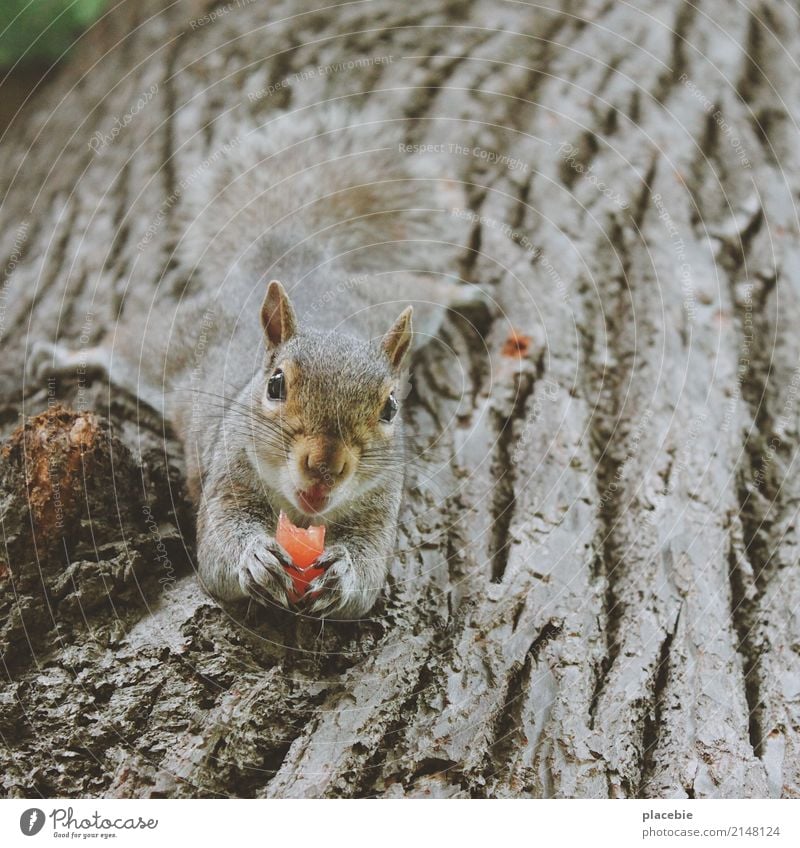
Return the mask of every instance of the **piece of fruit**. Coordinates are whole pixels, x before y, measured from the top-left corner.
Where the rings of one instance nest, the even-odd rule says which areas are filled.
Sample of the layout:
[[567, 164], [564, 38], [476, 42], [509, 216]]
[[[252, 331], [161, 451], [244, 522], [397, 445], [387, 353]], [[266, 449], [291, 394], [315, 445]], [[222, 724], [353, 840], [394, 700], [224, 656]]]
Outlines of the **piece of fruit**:
[[324, 551], [325, 526], [313, 526], [306, 529], [295, 526], [283, 511], [279, 516], [275, 540], [287, 551], [294, 565], [286, 569], [293, 582], [294, 592], [289, 598], [292, 603], [297, 603], [305, 594], [311, 581], [323, 573], [324, 569], [312, 567], [314, 563]]
[[294, 564], [299, 568], [306, 568], [316, 561], [324, 550], [325, 526], [313, 526], [306, 529], [295, 526], [282, 510], [279, 517], [276, 535], [276, 539], [291, 557]]
[[[289, 591], [288, 596], [291, 603], [296, 603], [305, 596], [308, 591], [309, 584], [317, 577], [324, 573], [324, 569], [311, 566], [303, 569], [293, 566], [288, 566], [287, 571], [293, 581], [294, 591]], [[312, 597], [320, 593], [311, 593]]]

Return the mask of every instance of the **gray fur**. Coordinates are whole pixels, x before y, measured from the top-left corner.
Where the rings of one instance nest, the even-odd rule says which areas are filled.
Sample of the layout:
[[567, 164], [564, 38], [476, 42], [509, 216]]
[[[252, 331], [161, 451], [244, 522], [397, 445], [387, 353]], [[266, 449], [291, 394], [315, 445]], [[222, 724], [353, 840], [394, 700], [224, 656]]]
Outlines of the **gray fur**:
[[[278, 360], [287, 357], [300, 365], [303, 431], [331, 433], [346, 441], [373, 419], [388, 381], [400, 379], [380, 342], [404, 307], [414, 304], [415, 343], [436, 333], [446, 304], [463, 291], [442, 274], [454, 245], [431, 223], [448, 217], [439, 211], [449, 203], [437, 195], [440, 184], [426, 175], [422, 160], [398, 153], [399, 128], [373, 117], [329, 110], [320, 117], [284, 116], [255, 131], [189, 189], [182, 211], [184, 235], [179, 254], [191, 277], [186, 298], [176, 314], [155, 314], [119, 327], [109, 345], [93, 353], [93, 363], [109, 362], [110, 379], [159, 409], [173, 424], [185, 443], [190, 489], [198, 508], [198, 571], [205, 589], [221, 600], [251, 599], [266, 605], [288, 606], [287, 555], [273, 539], [279, 510], [284, 509], [296, 524], [309, 524], [282, 489], [281, 453], [294, 435], [265, 422], [262, 404], [267, 382]], [[324, 574], [310, 588], [319, 594], [305, 606], [311, 615], [356, 618], [367, 615], [381, 592], [393, 550], [402, 491], [404, 462], [401, 411], [388, 439], [371, 446], [340, 498], [322, 518], [327, 528]], [[259, 315], [269, 279], [281, 279], [294, 306], [299, 331], [283, 345], [266, 350]], [[34, 371], [75, 369], [69, 353], [48, 348], [34, 353]]]

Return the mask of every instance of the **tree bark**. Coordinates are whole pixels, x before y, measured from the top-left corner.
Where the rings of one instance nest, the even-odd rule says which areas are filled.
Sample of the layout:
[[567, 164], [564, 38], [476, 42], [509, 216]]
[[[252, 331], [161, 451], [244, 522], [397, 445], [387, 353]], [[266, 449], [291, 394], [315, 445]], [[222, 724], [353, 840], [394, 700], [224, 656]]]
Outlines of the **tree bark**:
[[[325, 10], [304, 2], [130, 2], [115, 7], [79, 44], [69, 62], [13, 122], [2, 141], [0, 422], [5, 436], [0, 494], [0, 645], [6, 670], [0, 695], [0, 781], [9, 796], [796, 797], [800, 792], [800, 599], [797, 449], [800, 372], [800, 228], [794, 204], [800, 190], [800, 23], [786, 3], [601, 2], [353, 2]], [[181, 450], [155, 414], [90, 378], [38, 387], [25, 383], [23, 361], [36, 339], [84, 345], [181, 297], [186, 275], [173, 250], [181, 235], [176, 210], [194, 171], [241, 128], [258, 126], [278, 109], [301, 109], [334, 97], [403, 118], [407, 144], [443, 144], [442, 170], [466, 186], [469, 208], [441, 212], [470, 225], [455, 275], [492, 293], [491, 313], [449, 318], [442, 341], [419, 354], [407, 410], [415, 452], [389, 586], [372, 619], [359, 625], [316, 624], [254, 612], [237, 622], [201, 592], [193, 572], [191, 511], [183, 491]]]

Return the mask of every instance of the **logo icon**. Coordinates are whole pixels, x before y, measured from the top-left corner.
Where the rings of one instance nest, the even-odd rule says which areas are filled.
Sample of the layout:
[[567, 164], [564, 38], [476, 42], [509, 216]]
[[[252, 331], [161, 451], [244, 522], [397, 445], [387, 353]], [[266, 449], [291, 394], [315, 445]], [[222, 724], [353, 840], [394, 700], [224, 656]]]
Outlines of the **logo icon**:
[[40, 809], [36, 808], [32, 808], [24, 811], [20, 818], [20, 828], [23, 834], [30, 836], [38, 834], [44, 825], [45, 821], [45, 813]]

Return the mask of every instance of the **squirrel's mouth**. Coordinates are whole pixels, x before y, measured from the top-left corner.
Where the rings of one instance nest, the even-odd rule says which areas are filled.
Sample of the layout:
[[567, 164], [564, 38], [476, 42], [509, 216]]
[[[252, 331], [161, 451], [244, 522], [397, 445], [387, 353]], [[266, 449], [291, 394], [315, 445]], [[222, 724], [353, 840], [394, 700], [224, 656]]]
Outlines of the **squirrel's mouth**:
[[322, 512], [327, 507], [330, 495], [330, 487], [322, 483], [318, 483], [305, 490], [298, 490], [296, 494], [300, 507], [304, 512], [312, 514]]

